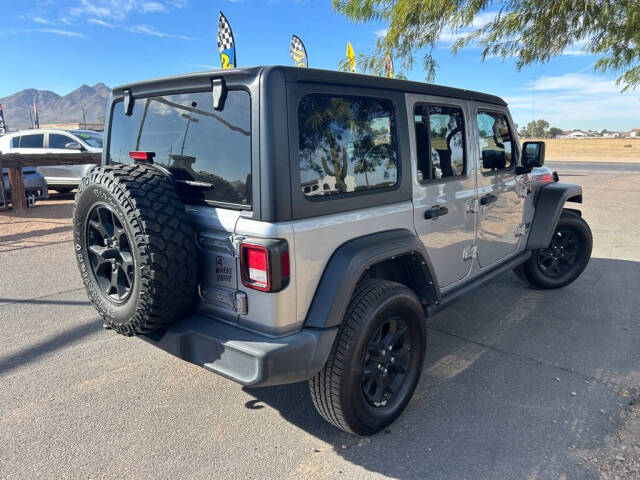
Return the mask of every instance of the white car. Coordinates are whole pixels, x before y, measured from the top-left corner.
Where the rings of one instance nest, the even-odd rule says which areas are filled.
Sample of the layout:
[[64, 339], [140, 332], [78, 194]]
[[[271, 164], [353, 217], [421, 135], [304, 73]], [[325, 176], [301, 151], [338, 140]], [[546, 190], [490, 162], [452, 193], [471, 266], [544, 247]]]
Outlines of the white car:
[[[103, 133], [89, 130], [31, 129], [14, 132], [0, 137], [0, 152], [7, 153], [60, 153], [83, 152], [98, 153], [102, 152], [103, 140]], [[48, 188], [62, 193], [70, 191], [78, 186], [83, 176], [96, 165], [89, 164], [85, 165], [67, 165], [40, 167], [36, 169], [43, 174], [46, 180]]]

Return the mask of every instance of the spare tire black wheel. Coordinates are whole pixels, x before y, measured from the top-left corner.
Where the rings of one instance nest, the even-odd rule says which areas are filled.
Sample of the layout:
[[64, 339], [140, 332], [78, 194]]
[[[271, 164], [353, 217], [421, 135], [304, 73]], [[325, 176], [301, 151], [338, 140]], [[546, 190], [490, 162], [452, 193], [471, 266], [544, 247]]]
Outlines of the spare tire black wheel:
[[79, 269], [90, 300], [102, 316], [106, 325], [121, 334], [129, 336], [164, 328], [185, 314], [192, 304], [197, 288], [197, 252], [194, 233], [183, 205], [170, 178], [154, 167], [143, 165], [124, 165], [120, 166], [105, 166], [93, 169], [83, 180], [76, 193], [73, 215], [74, 243]]

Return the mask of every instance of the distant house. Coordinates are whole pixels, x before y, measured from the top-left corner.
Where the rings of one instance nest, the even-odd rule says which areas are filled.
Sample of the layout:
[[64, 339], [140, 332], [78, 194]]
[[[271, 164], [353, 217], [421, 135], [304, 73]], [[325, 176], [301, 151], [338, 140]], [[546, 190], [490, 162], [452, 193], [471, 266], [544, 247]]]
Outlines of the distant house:
[[634, 138], [640, 138], [640, 128], [634, 128], [636, 129], [631, 129], [631, 131], [629, 133], [629, 137]]
[[621, 133], [619, 132], [606, 132], [608, 133], [604, 133], [603, 136], [605, 138], [619, 138], [621, 137]]
[[575, 130], [564, 135], [564, 138], [586, 138], [590, 136], [589, 134], [583, 131], [579, 130]]

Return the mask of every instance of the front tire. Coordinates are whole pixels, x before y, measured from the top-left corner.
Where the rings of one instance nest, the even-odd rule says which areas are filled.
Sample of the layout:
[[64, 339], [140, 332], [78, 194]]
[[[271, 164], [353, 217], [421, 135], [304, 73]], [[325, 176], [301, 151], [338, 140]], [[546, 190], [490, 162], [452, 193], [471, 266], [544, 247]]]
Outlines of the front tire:
[[328, 422], [345, 431], [359, 435], [372, 435], [382, 430], [400, 416], [412, 397], [422, 370], [426, 346], [426, 331], [423, 308], [415, 294], [403, 285], [385, 280], [371, 279], [363, 282], [357, 287], [325, 367], [309, 381], [310, 393], [316, 409]]
[[515, 274], [520, 278], [536, 288], [545, 289], [554, 289], [563, 287], [573, 282], [584, 270], [589, 262], [592, 250], [593, 240], [591, 231], [586, 221], [577, 213], [567, 210], [563, 210], [549, 247], [533, 251], [531, 258], [514, 270]]

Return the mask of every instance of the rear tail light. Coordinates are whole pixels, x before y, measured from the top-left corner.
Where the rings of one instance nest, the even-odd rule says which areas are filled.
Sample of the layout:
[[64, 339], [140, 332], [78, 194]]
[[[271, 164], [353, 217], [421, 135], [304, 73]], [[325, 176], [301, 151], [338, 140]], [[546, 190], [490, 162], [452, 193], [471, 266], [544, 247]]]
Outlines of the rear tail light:
[[240, 263], [242, 284], [246, 287], [261, 291], [270, 292], [280, 291], [288, 285], [290, 273], [289, 253], [287, 247], [287, 242], [283, 240], [258, 240], [254, 242], [243, 242], [240, 247]]

